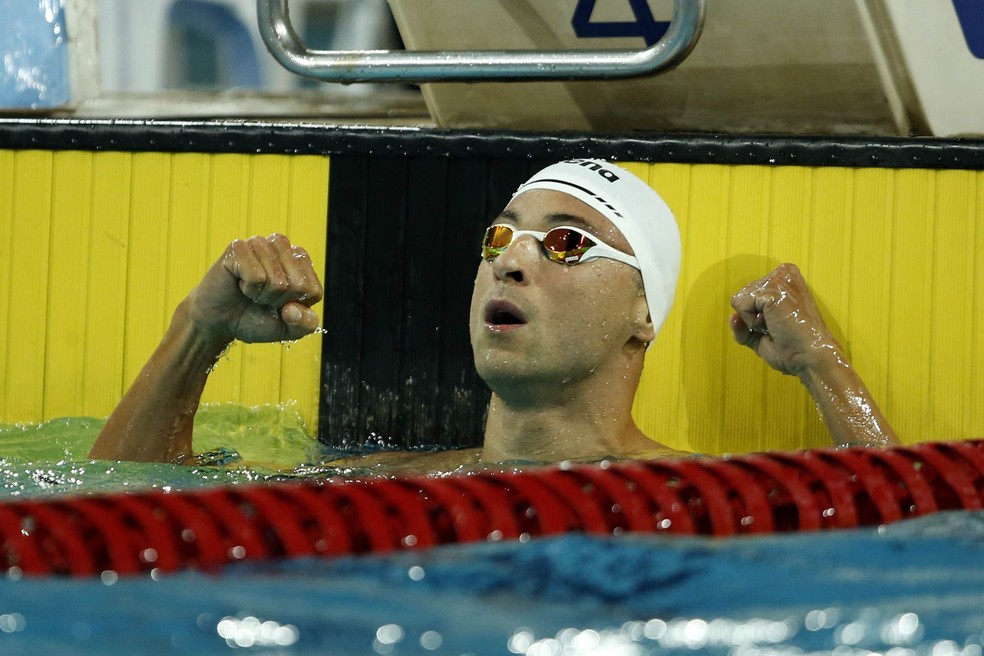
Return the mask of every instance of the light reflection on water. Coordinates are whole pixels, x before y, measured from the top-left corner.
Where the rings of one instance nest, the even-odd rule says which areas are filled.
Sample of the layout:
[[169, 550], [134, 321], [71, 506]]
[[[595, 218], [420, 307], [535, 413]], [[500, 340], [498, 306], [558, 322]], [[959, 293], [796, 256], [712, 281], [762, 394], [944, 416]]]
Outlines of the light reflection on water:
[[189, 572], [153, 577], [120, 577], [116, 580], [0, 579], [0, 654], [60, 653], [65, 654], [120, 653], [221, 654], [233, 649], [268, 654], [493, 654], [535, 656], [593, 655], [624, 656], [691, 654], [750, 656], [794, 655], [981, 656], [984, 621], [984, 573], [980, 564], [982, 513], [946, 513], [885, 531], [865, 530], [734, 539], [565, 536], [520, 543], [465, 545], [389, 555], [236, 564], [219, 575]]
[[[877, 609], [866, 608], [857, 616], [840, 621], [841, 612], [837, 608], [813, 609], [802, 617], [788, 617], [781, 621], [756, 618], [746, 620], [687, 618], [627, 622], [617, 629], [604, 630], [565, 628], [551, 636], [539, 637], [527, 627], [518, 628], [507, 641], [509, 653], [530, 656], [548, 656], [602, 654], [634, 656], [657, 653], [704, 652], [726, 653], [738, 656], [782, 654], [886, 654], [891, 656], [944, 655], [981, 656], [981, 633], [972, 634], [961, 644], [952, 640], [923, 641], [923, 630], [917, 613], [907, 612], [885, 618]], [[797, 635], [802, 632], [813, 632], [829, 646], [826, 650], [806, 651], [797, 645]]]
[[241, 618], [228, 616], [221, 619], [216, 626], [216, 631], [218, 635], [225, 639], [228, 646], [234, 648], [271, 647], [288, 647], [296, 643], [299, 638], [299, 632], [296, 626], [288, 624], [282, 625], [272, 620], [264, 621], [252, 616]]

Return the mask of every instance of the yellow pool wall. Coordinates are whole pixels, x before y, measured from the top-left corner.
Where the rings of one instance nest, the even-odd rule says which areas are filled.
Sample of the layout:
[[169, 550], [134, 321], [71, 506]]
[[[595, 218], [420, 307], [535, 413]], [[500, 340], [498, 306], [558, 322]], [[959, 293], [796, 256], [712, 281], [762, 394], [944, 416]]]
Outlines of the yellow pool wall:
[[[976, 399], [984, 384], [984, 228], [984, 173], [959, 170], [685, 164], [628, 164], [662, 194], [677, 216], [685, 248], [676, 302], [648, 359], [633, 414], [645, 432], [675, 448], [714, 454], [830, 445], [815, 407], [797, 380], [771, 371], [752, 353], [734, 343], [727, 325], [731, 294], [784, 261], [799, 264], [830, 326], [905, 443], [984, 436], [984, 404]], [[309, 250], [320, 272], [324, 272], [330, 161], [325, 156], [144, 153], [0, 150], [0, 321], [1, 423], [38, 422], [62, 416], [106, 416], [151, 353], [177, 304], [233, 238], [281, 231]], [[249, 404], [287, 403], [298, 410], [312, 433], [317, 425], [321, 341], [310, 337], [291, 345], [237, 345], [221, 360], [208, 385], [204, 401]], [[331, 296], [318, 310], [331, 312]]]
[[979, 401], [984, 378], [984, 228], [984, 174], [978, 171], [832, 167], [688, 165], [632, 165], [673, 207], [681, 227], [684, 255], [676, 303], [648, 359], [634, 410], [639, 423], [650, 435], [683, 449], [714, 454], [831, 445], [816, 408], [797, 379], [770, 371], [753, 352], [734, 343], [728, 325], [730, 295], [785, 261], [799, 265], [830, 327], [904, 443], [984, 437], [984, 404]]
[[[308, 249], [320, 273], [324, 271], [328, 170], [328, 158], [311, 156], [179, 154], [59, 151], [0, 151], [0, 268], [5, 284], [0, 287], [0, 315], [2, 322], [0, 422], [39, 422], [62, 416], [107, 416], [155, 347], [173, 311], [233, 238], [282, 232]], [[309, 427], [317, 426], [320, 344], [314, 338], [291, 345], [234, 345], [217, 365], [207, 387], [204, 402], [230, 401], [246, 405], [293, 403]]]

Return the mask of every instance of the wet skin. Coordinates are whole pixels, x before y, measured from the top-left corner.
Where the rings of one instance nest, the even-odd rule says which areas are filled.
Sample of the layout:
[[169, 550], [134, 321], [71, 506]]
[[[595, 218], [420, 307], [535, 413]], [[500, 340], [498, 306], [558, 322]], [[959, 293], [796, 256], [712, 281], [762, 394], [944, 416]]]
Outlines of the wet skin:
[[[646, 345], [655, 335], [638, 271], [630, 266], [604, 257], [569, 266], [549, 260], [536, 238], [526, 235], [516, 238], [496, 259], [480, 263], [475, 281], [470, 314], [470, 333], [477, 371], [492, 391], [482, 460], [554, 460], [627, 455], [666, 449], [641, 433], [631, 417], [631, 407], [643, 365]], [[492, 223], [507, 223], [519, 229], [545, 232], [562, 224], [582, 228], [615, 249], [633, 254], [624, 237], [606, 217], [572, 196], [549, 190], [534, 190], [516, 197]]]
[[[639, 272], [631, 266], [602, 257], [570, 266], [548, 260], [540, 243], [531, 236], [519, 236], [497, 259], [480, 262], [474, 286], [470, 314], [470, 332], [477, 371], [493, 390], [505, 395], [521, 394], [531, 403], [539, 403], [558, 394], [557, 385], [576, 385], [607, 366], [625, 359], [653, 338]], [[595, 210], [565, 193], [538, 189], [519, 195], [492, 223], [508, 223], [522, 230], [547, 231], [562, 224], [582, 228], [616, 249], [631, 254], [631, 247], [610, 221]]]

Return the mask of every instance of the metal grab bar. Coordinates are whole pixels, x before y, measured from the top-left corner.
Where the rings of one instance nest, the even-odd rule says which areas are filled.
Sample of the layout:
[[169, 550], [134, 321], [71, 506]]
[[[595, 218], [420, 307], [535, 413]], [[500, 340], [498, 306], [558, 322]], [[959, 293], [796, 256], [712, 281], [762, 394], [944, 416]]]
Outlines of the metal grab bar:
[[664, 36], [654, 45], [644, 50], [508, 51], [329, 51], [309, 50], [294, 30], [289, 18], [287, 0], [257, 0], [257, 14], [260, 33], [269, 51], [282, 66], [298, 75], [331, 82], [402, 82], [406, 83], [499, 81], [510, 80], [575, 80], [641, 77], [669, 71], [684, 60], [696, 44], [702, 30], [707, 0], [675, 0], [672, 22]]

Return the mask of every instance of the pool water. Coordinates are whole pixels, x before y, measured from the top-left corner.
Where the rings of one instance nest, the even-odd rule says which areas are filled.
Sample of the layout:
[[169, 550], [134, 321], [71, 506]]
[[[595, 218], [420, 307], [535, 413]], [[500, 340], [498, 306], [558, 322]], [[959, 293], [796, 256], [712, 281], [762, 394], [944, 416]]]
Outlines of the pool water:
[[[269, 405], [249, 407], [232, 404], [203, 405], [196, 417], [194, 445], [197, 452], [227, 452], [232, 454], [231, 463], [221, 466], [206, 465], [191, 467], [153, 463], [125, 463], [90, 461], [87, 455], [106, 419], [79, 417], [62, 418], [35, 425], [0, 425], [0, 497], [31, 497], [155, 488], [175, 490], [260, 481], [292, 472], [300, 465], [323, 462], [341, 455], [313, 439], [294, 407]], [[355, 473], [350, 469], [328, 469], [325, 473]], [[386, 448], [379, 444], [367, 444], [366, 448]]]
[[[387, 555], [238, 563], [218, 571], [121, 577], [111, 572], [89, 579], [10, 576], [0, 579], [0, 654], [224, 654], [234, 651], [262, 654], [604, 654], [632, 656], [647, 654], [804, 654], [916, 656], [981, 655], [984, 634], [984, 512], [946, 512], [870, 529], [727, 539], [637, 535], [593, 536], [570, 534], [561, 537], [452, 546]], [[288, 409], [217, 407], [204, 410], [196, 435], [196, 449], [234, 446], [252, 466], [197, 467], [89, 462], [84, 457], [102, 422], [89, 419], [58, 420], [41, 426], [1, 428], [0, 442], [6, 455], [0, 464], [4, 495], [14, 498], [154, 487], [183, 488], [244, 483], [282, 476], [281, 465], [318, 461], [323, 455]]]
[[224, 654], [233, 649], [266, 654], [802, 654], [980, 655], [984, 625], [984, 513], [943, 513], [880, 528], [823, 533], [731, 539], [636, 536], [598, 537], [575, 535], [517, 543], [460, 545], [398, 555], [238, 564], [213, 575], [191, 572], [168, 576], [91, 580], [51, 578], [0, 581], [0, 654]]

